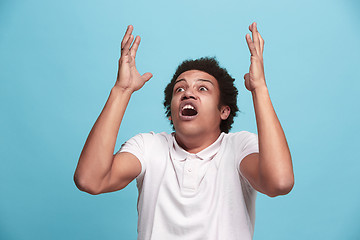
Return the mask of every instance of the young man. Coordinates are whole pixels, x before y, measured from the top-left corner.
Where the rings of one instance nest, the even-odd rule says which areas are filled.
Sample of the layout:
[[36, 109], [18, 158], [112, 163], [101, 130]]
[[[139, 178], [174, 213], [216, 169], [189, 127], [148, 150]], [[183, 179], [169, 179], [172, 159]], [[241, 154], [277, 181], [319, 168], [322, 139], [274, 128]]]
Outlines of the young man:
[[248, 27], [252, 33], [252, 40], [248, 33], [246, 39], [251, 55], [250, 71], [244, 76], [246, 88], [252, 93], [259, 136], [248, 132], [228, 133], [237, 110], [236, 100], [237, 91], [233, 84], [234, 79], [213, 59], [205, 58], [185, 62], [180, 65], [166, 89], [164, 105], [175, 130], [173, 134], [161, 133], [139, 134], [127, 141], [114, 156], [114, 150], [118, 131], [127, 105], [133, 92], [138, 91], [152, 76], [151, 72], [140, 75], [135, 66], [135, 58], [141, 37], [134, 38], [132, 34], [133, 27], [129, 26], [122, 41], [117, 81], [111, 91], [108, 101], [91, 131], [81, 154], [74, 177], [75, 182], [80, 190], [93, 194], [98, 194], [120, 190], [136, 178], [139, 190], [138, 209], [139, 216], [138, 227], [138, 239], [252, 239], [254, 228], [256, 190], [271, 197], [287, 194], [293, 188], [294, 180], [291, 157], [284, 133], [272, 105], [265, 81], [262, 55], [264, 42], [256, 27], [256, 22]]

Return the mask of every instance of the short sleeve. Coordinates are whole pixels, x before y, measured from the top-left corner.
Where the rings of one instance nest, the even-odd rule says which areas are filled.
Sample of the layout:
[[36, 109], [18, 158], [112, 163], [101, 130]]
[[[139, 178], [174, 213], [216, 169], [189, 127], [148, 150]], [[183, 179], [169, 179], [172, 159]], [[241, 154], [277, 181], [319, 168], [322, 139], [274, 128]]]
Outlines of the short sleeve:
[[259, 144], [258, 137], [255, 133], [245, 132], [244, 130], [242, 140], [240, 146], [241, 151], [237, 159], [238, 159], [239, 163], [238, 166], [240, 166], [241, 161], [248, 155], [252, 153], [258, 153], [259, 151]]
[[138, 134], [135, 136], [131, 138], [123, 144], [122, 145], [117, 153], [123, 152], [127, 152], [132, 154], [138, 158], [141, 164], [141, 172], [138, 177], [143, 175], [146, 169], [146, 144], [148, 138], [153, 135], [152, 131], [151, 133], [144, 133]]
[[237, 166], [240, 170], [240, 164], [243, 159], [248, 155], [254, 153], [259, 153], [258, 138], [257, 134], [252, 133], [245, 131], [244, 131], [237, 133], [237, 136], [235, 137], [236, 141], [235, 143], [237, 147], [240, 151], [236, 151], [238, 153], [236, 158], [237, 162]]
[[235, 134], [234, 139], [235, 149], [239, 149], [240, 150], [235, 152], [237, 153], [236, 160], [236, 167], [241, 177], [244, 181], [245, 184], [243, 185], [244, 193], [246, 198], [250, 198], [253, 197], [253, 194], [256, 194], [254, 189], [246, 178], [242, 174], [240, 170], [240, 164], [243, 159], [248, 155], [254, 153], [258, 153], [259, 151], [258, 142], [258, 138], [257, 134], [251, 133], [246, 131], [242, 131]]

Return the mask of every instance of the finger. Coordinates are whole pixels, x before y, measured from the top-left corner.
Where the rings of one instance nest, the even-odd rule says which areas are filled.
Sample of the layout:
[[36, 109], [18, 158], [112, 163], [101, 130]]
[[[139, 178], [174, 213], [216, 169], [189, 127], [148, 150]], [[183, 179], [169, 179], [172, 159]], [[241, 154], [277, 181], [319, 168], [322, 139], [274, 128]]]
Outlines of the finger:
[[131, 44], [132, 44], [134, 37], [135, 36], [131, 35], [128, 40], [124, 46], [121, 51], [121, 55], [127, 55], [129, 53]]
[[262, 38], [260, 33], [258, 32], [260, 43], [261, 55], [263, 52], [264, 46], [264, 42], [263, 38]]
[[254, 43], [251, 39], [250, 34], [246, 34], [246, 39], [249, 50], [251, 54], [251, 56], [256, 56], [257, 54], [256, 49]]
[[121, 48], [122, 50], [130, 37], [133, 30], [133, 26], [131, 25], [130, 24], [127, 28], [127, 29], [121, 43]]
[[130, 55], [134, 57], [136, 57], [137, 50], [139, 46], [141, 40], [140, 36], [136, 36], [135, 40], [130, 50]]
[[141, 79], [146, 82], [147, 81], [151, 79], [153, 75], [151, 74], [153, 73], [148, 72], [146, 73], [141, 76]]
[[260, 52], [260, 44], [257, 28], [255, 21], [253, 24], [252, 22], [252, 38], [256, 49], [259, 54]]

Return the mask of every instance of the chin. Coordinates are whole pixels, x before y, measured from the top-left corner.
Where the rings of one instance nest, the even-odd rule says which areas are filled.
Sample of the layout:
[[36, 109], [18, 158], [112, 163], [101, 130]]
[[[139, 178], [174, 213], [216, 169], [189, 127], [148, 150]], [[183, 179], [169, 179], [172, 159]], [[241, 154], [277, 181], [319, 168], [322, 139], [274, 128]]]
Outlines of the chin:
[[208, 121], [211, 120], [212, 116], [200, 117], [198, 115], [198, 117], [192, 120], [188, 121], [181, 120], [180, 117], [175, 119], [175, 121], [173, 121], [173, 125], [176, 133], [180, 134], [179, 135], [191, 137], [196, 137], [200, 135], [212, 135], [220, 131], [220, 128], [214, 126], [220, 126], [220, 121]]
[[197, 125], [199, 124], [194, 124], [189, 122], [187, 123], [183, 123], [176, 126], [174, 124], [175, 132], [182, 135], [186, 135], [189, 136], [193, 135], [195, 136], [200, 134], [204, 131], [201, 126]]
[[206, 128], [204, 124], [200, 123], [201, 124], [188, 124], [184, 123], [186, 124], [182, 124], [179, 126], [175, 127], [175, 132], [179, 134], [180, 135], [190, 137], [197, 137], [202, 135], [206, 136], [207, 135], [211, 135], [219, 129], [216, 129]]

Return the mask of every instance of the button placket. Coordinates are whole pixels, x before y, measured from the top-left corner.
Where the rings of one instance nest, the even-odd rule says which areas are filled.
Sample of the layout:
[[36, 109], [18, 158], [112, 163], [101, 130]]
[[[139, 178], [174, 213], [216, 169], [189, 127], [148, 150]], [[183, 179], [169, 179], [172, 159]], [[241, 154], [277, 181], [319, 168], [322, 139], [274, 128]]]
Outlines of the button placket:
[[197, 189], [196, 188], [196, 184], [197, 174], [194, 168], [195, 167], [194, 162], [195, 164], [196, 157], [192, 155], [189, 155], [186, 159], [184, 167], [183, 182], [183, 187], [186, 188], [193, 190]]

